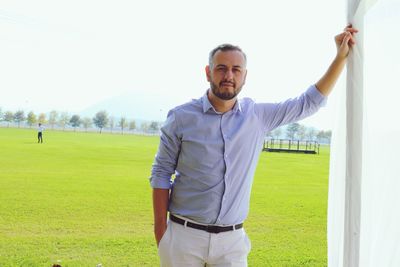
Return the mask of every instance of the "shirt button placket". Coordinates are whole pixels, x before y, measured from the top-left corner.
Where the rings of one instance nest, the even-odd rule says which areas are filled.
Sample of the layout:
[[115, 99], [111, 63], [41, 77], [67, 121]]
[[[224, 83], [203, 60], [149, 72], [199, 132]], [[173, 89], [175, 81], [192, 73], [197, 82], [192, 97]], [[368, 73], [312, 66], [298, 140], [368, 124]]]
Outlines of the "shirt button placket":
[[[224, 144], [223, 158], [225, 163], [225, 171], [224, 178], [225, 190], [222, 197], [220, 215], [226, 205], [226, 193], [227, 195], [229, 190], [228, 188], [228, 184], [230, 183], [227, 183], [229, 167], [228, 157], [227, 150], [227, 144], [229, 139], [227, 134], [227, 130], [225, 124], [227, 118], [225, 113], [221, 118], [221, 131]], [[218, 218], [217, 222], [220, 223], [222, 219]]]

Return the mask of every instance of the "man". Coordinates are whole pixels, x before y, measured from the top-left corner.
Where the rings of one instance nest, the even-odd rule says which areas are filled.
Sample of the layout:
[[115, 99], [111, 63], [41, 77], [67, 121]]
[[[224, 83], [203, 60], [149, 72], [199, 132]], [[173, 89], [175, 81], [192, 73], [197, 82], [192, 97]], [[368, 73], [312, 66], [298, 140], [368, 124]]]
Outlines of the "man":
[[[251, 247], [250, 242], [243, 228], [243, 224], [248, 214], [250, 195], [253, 177], [265, 134], [275, 128], [304, 118], [316, 112], [325, 101], [344, 67], [351, 46], [355, 44], [353, 36], [357, 31], [350, 24], [344, 32], [336, 36], [337, 54], [324, 76], [299, 97], [279, 103], [255, 103], [250, 99], [237, 100], [237, 96], [245, 83], [247, 74], [245, 53], [238, 46], [228, 45], [221, 45], [210, 52], [209, 64], [205, 69], [210, 88], [203, 97], [172, 109], [169, 113], [161, 133], [159, 149], [154, 162], [150, 179], [153, 189], [154, 231], [162, 266], [182, 267], [187, 266], [247, 266], [247, 256]], [[176, 178], [172, 182], [171, 177], [174, 173]], [[170, 214], [167, 221], [168, 210]]]
[[40, 122], [38, 125], [38, 143], [43, 143], [43, 134], [44, 128]]

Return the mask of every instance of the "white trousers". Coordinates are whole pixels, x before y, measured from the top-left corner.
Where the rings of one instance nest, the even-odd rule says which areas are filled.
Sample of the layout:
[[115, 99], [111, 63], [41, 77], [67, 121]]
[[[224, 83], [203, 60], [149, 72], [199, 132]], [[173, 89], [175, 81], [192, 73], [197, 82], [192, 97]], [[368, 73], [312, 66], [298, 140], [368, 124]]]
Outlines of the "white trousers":
[[214, 267], [247, 267], [247, 256], [251, 248], [251, 244], [249, 239], [243, 228], [236, 230], [216, 234], [184, 226], [169, 220], [166, 232], [160, 241], [158, 250], [160, 261], [162, 267]]

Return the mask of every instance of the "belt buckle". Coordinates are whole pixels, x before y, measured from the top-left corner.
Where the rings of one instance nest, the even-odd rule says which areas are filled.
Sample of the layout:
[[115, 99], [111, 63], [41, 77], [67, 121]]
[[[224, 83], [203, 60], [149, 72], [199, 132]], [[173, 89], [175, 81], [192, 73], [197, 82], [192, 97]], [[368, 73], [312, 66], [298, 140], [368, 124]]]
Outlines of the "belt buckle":
[[207, 225], [206, 227], [206, 231], [211, 233], [215, 233], [217, 234], [221, 232], [221, 231], [220, 227], [213, 225]]

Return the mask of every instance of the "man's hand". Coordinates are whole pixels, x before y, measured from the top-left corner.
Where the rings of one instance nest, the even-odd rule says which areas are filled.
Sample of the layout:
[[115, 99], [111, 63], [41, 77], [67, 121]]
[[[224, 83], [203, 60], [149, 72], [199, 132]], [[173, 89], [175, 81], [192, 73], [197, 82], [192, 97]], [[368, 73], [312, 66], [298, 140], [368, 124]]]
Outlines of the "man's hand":
[[156, 241], [158, 246], [161, 239], [165, 232], [167, 228], [167, 215], [169, 199], [169, 189], [162, 189], [154, 188], [153, 191], [153, 200], [154, 222], [154, 232]]
[[344, 30], [344, 32], [336, 36], [335, 37], [335, 41], [337, 48], [337, 54], [331, 65], [329, 67], [327, 71], [321, 79], [315, 84], [317, 88], [323, 95], [328, 96], [341, 73], [345, 65], [347, 60], [346, 60], [349, 53], [351, 46], [355, 45], [354, 34], [358, 32], [358, 30], [354, 28], [349, 24]]
[[344, 32], [335, 36], [335, 41], [337, 49], [337, 57], [341, 59], [343, 59], [347, 57], [349, 53], [351, 47], [355, 44], [354, 35], [354, 34], [358, 32], [358, 30], [354, 28], [353, 28], [351, 24], [349, 24], [344, 30]]
[[167, 228], [167, 224], [166, 223], [164, 224], [155, 224], [154, 227], [154, 232], [157, 245], [158, 248], [161, 239], [165, 233]]

